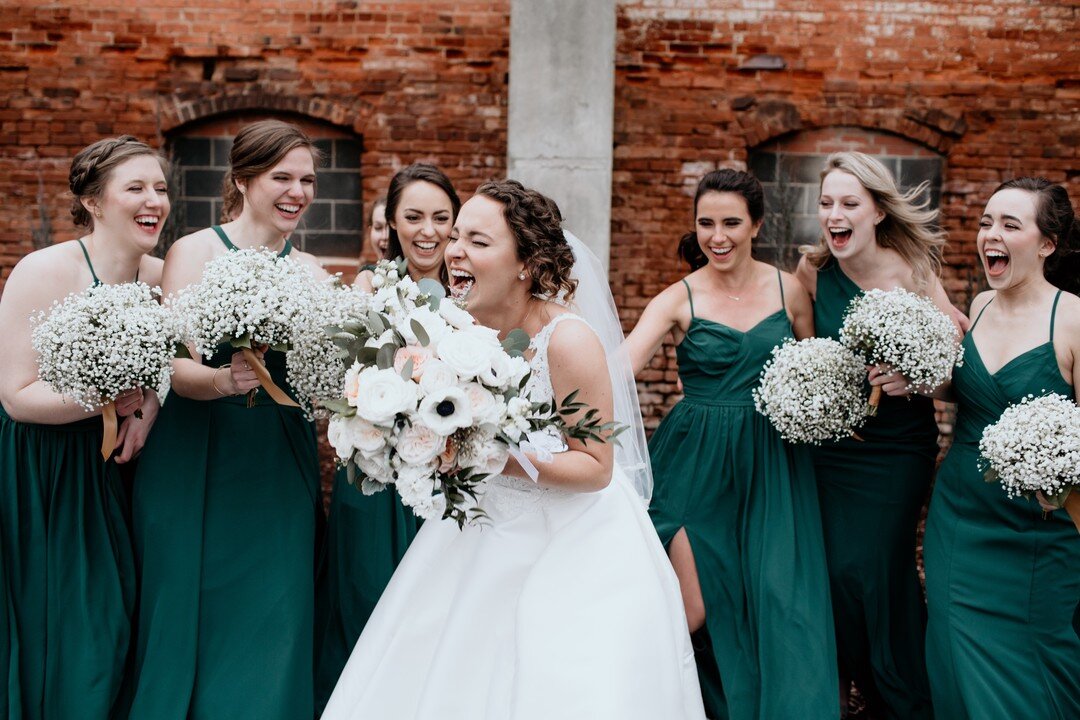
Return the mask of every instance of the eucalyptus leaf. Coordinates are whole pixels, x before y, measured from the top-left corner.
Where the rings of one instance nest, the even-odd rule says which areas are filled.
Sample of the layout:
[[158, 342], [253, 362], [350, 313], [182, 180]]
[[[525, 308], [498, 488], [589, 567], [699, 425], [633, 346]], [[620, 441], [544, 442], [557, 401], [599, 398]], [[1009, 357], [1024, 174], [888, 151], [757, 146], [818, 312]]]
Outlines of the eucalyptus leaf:
[[430, 344], [430, 339], [422, 324], [414, 318], [410, 322], [410, 326], [420, 345], [426, 347]]
[[430, 302], [431, 297], [440, 300], [446, 297], [446, 291], [443, 285], [439, 282], [430, 278], [423, 278], [416, 283], [420, 292], [428, 296]]
[[501, 343], [504, 350], [512, 357], [520, 357], [529, 348], [530, 339], [527, 333], [523, 330], [519, 328], [515, 328], [508, 333], [505, 339]]
[[350, 405], [347, 400], [343, 398], [327, 400], [319, 402], [323, 407], [338, 415], [345, 417], [353, 417], [356, 413], [356, 408]]
[[376, 364], [379, 369], [388, 369], [393, 367], [394, 356], [398, 347], [392, 343], [387, 343], [378, 349], [376, 357]]
[[387, 327], [381, 315], [374, 311], [369, 311], [368, 316], [368, 323], [371, 329], [372, 334], [377, 337], [383, 334]]
[[411, 358], [409, 358], [404, 365], [402, 369], [401, 374], [402, 378], [407, 381], [411, 381], [414, 367], [414, 360]]

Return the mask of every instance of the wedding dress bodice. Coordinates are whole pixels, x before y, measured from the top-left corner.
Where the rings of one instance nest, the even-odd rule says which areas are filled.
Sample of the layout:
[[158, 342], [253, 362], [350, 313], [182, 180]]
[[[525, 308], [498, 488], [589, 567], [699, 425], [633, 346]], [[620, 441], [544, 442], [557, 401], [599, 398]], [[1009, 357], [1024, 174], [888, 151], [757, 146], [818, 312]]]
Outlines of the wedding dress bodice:
[[[490, 478], [480, 504], [494, 521], [516, 516], [524, 512], [536, 512], [552, 505], [564, 503], [583, 494], [555, 488], [544, 487], [528, 479], [504, 475]], [[561, 321], [572, 319], [584, 322], [580, 317], [571, 313], [563, 313], [553, 318], [531, 339], [529, 347], [534, 353], [530, 362], [531, 372], [523, 393], [532, 400], [540, 402], [555, 402], [554, 391], [551, 380], [547, 351], [551, 337]], [[563, 438], [552, 437], [547, 449], [554, 453], [566, 451], [567, 447]]]

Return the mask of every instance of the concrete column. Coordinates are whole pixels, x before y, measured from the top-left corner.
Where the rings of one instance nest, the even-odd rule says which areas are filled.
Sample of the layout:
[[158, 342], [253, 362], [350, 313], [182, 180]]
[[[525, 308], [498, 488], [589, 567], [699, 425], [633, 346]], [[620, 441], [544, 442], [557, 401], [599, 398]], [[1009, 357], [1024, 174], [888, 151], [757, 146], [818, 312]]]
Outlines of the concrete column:
[[616, 31], [615, 0], [511, 0], [508, 136], [508, 175], [554, 198], [563, 212], [566, 227], [582, 239], [608, 266], [610, 238], [614, 88], [614, 60]]

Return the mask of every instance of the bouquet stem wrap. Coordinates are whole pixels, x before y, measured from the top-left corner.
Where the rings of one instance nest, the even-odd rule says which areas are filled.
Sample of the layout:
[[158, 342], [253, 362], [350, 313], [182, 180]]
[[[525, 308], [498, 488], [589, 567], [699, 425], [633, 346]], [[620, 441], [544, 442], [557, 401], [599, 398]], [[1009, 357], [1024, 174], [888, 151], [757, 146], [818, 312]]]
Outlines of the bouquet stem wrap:
[[107, 461], [115, 450], [118, 433], [118, 429], [116, 409], [114, 402], [108, 402], [101, 407], [101, 415], [103, 422], [104, 431], [101, 448], [101, 453], [104, 461]]
[[882, 392], [882, 387], [879, 385], [872, 387], [871, 393], [868, 400], [868, 414], [872, 416], [876, 416]]
[[[293, 400], [275, 384], [265, 366], [258, 356], [250, 348], [243, 348], [242, 353], [245, 360], [256, 374], [262, 386], [274, 401], [280, 405], [292, 407], [299, 407]], [[249, 406], [253, 397], [249, 395]]]

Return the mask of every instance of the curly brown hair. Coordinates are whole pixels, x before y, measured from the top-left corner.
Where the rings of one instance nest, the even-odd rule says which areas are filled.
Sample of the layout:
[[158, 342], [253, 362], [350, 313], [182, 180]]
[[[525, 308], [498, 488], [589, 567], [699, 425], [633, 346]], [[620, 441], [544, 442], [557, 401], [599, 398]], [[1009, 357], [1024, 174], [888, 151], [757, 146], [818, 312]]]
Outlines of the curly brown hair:
[[123, 135], [118, 137], [99, 140], [83, 149], [74, 157], [69, 170], [69, 189], [74, 197], [70, 211], [76, 226], [93, 227], [93, 217], [83, 204], [83, 199], [100, 197], [114, 169], [131, 158], [147, 155], [155, 158], [161, 166], [164, 176], [169, 177], [169, 167], [167, 161], [154, 149], [130, 135]]
[[570, 303], [577, 288], [577, 280], [570, 276], [575, 261], [573, 252], [562, 230], [562, 215], [556, 203], [538, 191], [526, 188], [517, 180], [486, 181], [475, 192], [503, 205], [503, 215], [516, 241], [517, 256], [524, 263], [531, 281], [531, 294]]

